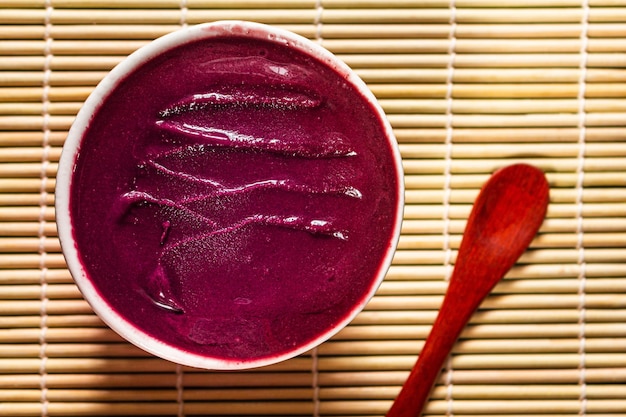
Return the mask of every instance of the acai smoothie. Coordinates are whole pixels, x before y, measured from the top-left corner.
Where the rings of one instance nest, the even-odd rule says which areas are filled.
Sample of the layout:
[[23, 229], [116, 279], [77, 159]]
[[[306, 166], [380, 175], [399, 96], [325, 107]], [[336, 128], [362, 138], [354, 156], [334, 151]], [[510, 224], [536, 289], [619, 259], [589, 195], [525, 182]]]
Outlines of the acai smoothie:
[[151, 352], [181, 352], [194, 358], [186, 361], [168, 353], [161, 356], [194, 366], [213, 368], [238, 368], [263, 365], [302, 353], [336, 333], [351, 320], [373, 295], [390, 262], [399, 232], [402, 202], [402, 176], [397, 148], [385, 117], [361, 84], [355, 85], [347, 68], [333, 65], [329, 53], [318, 54], [318, 47], [309, 51], [306, 40], [255, 24], [225, 22], [194, 28], [187, 40], [174, 40], [115, 75], [101, 95], [87, 104], [89, 116], [72, 129], [74, 149], [64, 151], [62, 163], [71, 165], [67, 172], [58, 207], [67, 208], [68, 237], [60, 236], [72, 273], [88, 301], [101, 313], [108, 324]]

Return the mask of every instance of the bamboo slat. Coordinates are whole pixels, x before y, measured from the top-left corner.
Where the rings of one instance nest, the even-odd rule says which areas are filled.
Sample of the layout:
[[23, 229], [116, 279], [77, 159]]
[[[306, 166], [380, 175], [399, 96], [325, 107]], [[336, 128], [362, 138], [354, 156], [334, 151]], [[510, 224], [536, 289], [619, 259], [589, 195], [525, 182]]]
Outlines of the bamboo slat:
[[[354, 44], [354, 49], [363, 48], [368, 40], [325, 41], [327, 46], [337, 48], [337, 55], [355, 69], [364, 68], [409, 68], [417, 66], [427, 68], [445, 68], [450, 61], [444, 53], [425, 53], [418, 55], [399, 52], [393, 53], [387, 48], [384, 53], [363, 54], [350, 50], [350, 43]], [[576, 53], [554, 53], [547, 55], [538, 53], [514, 51], [507, 47], [499, 53], [486, 53], [476, 54], [474, 50], [464, 53], [460, 52], [455, 56], [454, 63], [455, 68], [497, 67], [504, 68], [543, 67], [551, 69], [562, 68], [577, 68], [579, 63]], [[94, 46], [93, 54], [80, 57], [68, 55], [56, 55], [49, 59], [49, 65], [54, 70], [108, 70], [121, 61], [126, 50], [121, 48], [118, 55], [113, 54], [100, 56], [94, 53], [107, 46], [97, 42], [83, 44], [85, 51]], [[45, 60], [44, 56], [22, 56], [23, 50], [4, 58], [0, 65], [3, 70], [42, 70]], [[588, 58], [588, 68], [622, 68], [625, 60], [624, 52], [619, 50], [606, 50], [602, 52], [590, 51]], [[6, 48], [21, 46], [26, 49], [40, 48], [42, 45], [39, 40], [42, 36], [36, 36], [37, 41], [15, 41], [21, 43], [5, 45]], [[69, 43], [55, 40], [56, 53], [62, 53]], [[604, 49], [610, 49], [611, 41], [616, 48], [617, 42], [606, 39]], [[397, 44], [398, 39], [391, 38], [387, 43]], [[348, 49], [349, 53], [341, 53], [341, 48]], [[73, 44], [74, 50], [80, 44]], [[394, 48], [403, 48], [400, 44]], [[29, 37], [25, 34], [19, 37]], [[90, 28], [82, 28], [83, 31]], [[411, 45], [407, 43], [405, 48]]]
[[[520, 265], [512, 269], [507, 276], [513, 279], [541, 279], [549, 277], [579, 277], [583, 270], [583, 266], [577, 263], [570, 264], [554, 264]], [[435, 278], [444, 279], [446, 276], [446, 266], [430, 265], [392, 265], [387, 276], [389, 280], [400, 280], [431, 279]], [[624, 275], [624, 266], [620, 263], [617, 264], [613, 263], [604, 264], [598, 263], [585, 264], [584, 271], [587, 277], [612, 277]]]
[[[232, 387], [237, 388], [250, 386], [264, 387], [281, 386], [309, 387], [311, 383], [311, 373], [265, 372], [215, 373], [202, 373], [189, 369], [185, 369], [185, 382], [189, 387], [212, 388]], [[455, 386], [487, 384], [493, 387], [506, 384], [527, 385], [538, 380], [546, 384], [578, 384], [579, 370], [550, 369], [542, 370], [485, 370], [477, 371], [460, 369], [453, 373], [452, 382]], [[175, 386], [176, 375], [172, 373], [155, 373], [137, 374], [134, 378], [128, 374], [98, 374], [90, 373], [72, 374], [66, 373], [48, 375], [50, 388], [120, 388], [171, 387]], [[407, 371], [369, 372], [320, 372], [320, 382], [323, 386], [338, 387], [368, 387], [399, 386], [406, 377]], [[626, 369], [604, 368], [589, 368], [588, 373], [588, 383], [593, 384], [603, 381], [618, 383], [625, 381]], [[39, 388], [39, 375], [18, 374], [16, 375], [0, 375], [0, 387], [16, 387], [28, 389]], [[442, 374], [439, 383], [443, 384], [448, 375]]]
[[[538, 354], [456, 354], [452, 356], [452, 365], [459, 370], [480, 368], [481, 369], [555, 369], [575, 367], [580, 364], [581, 355], [577, 353], [561, 353], [555, 354], [542, 352]], [[85, 358], [69, 358], [47, 357], [45, 365], [50, 373], [88, 373], [93, 372], [126, 373], [132, 364], [135, 373], [158, 372], [170, 372], [174, 370], [175, 365], [165, 361], [149, 357], [145, 356], [116, 357], [99, 359]], [[411, 355], [386, 355], [351, 357], [319, 357], [318, 364], [320, 372], [342, 372], [352, 370], [360, 372], [409, 370], [415, 361], [415, 354]], [[4, 374], [21, 374], [35, 372], [42, 366], [42, 360], [38, 358], [0, 358], [0, 368]], [[583, 359], [588, 369], [624, 366], [623, 355], [612, 353], [601, 354], [587, 353]], [[311, 361], [304, 358], [300, 361], [292, 361], [280, 368], [291, 372], [310, 372]]]
[[[267, 8], [312, 8], [316, 4], [311, 0], [306, 1], [296, 0], [279, 0], [272, 4], [268, 4], [262, 0], [188, 0], [187, 5], [194, 8], [212, 7], [217, 8], [249, 8], [256, 6]], [[390, 7], [397, 8], [417, 8], [430, 6], [447, 7], [447, 3], [442, 0], [423, 0], [419, 1], [411, 0], [325, 0], [324, 6], [330, 8], [347, 8], [351, 7], [370, 8]], [[85, 7], [106, 8], [180, 8], [180, 3], [176, 0], [156, 0], [147, 5], [140, 0], [97, 1], [79, 0], [57, 0], [55, 6], [65, 8], [81, 8]], [[577, 2], [573, 0], [556, 0], [542, 1], [536, 0], [532, 1], [508, 0], [504, 2], [498, 2], [491, 0], [461, 0], [459, 6], [465, 7], [486, 7], [505, 6], [510, 8], [534, 6], [554, 7], [577, 6]], [[45, 6], [45, 0], [8, 0], [3, 2], [9, 7], [40, 8]], [[608, 0], [593, 0], [590, 4], [594, 6], [605, 6], [616, 5], [621, 3]]]
[[[482, 354], [486, 352], [491, 355], [528, 353], [537, 354], [577, 354], [580, 347], [580, 342], [577, 338], [565, 339], [523, 339], [465, 341], [459, 342], [453, 351], [454, 355]], [[345, 357], [353, 355], [375, 355], [379, 357], [397, 355], [415, 355], [421, 351], [423, 343], [409, 340], [380, 341], [374, 345], [369, 341], [332, 341], [325, 344], [319, 349], [319, 355]], [[105, 356], [109, 358], [149, 357], [147, 353], [127, 343], [106, 342], [98, 343], [82, 344], [55, 341], [45, 345], [44, 350], [47, 357], [71, 358], [86, 358], [96, 356]], [[21, 343], [6, 343], [0, 346], [0, 357], [9, 359], [18, 357], [35, 358], [42, 354], [42, 346], [38, 343]], [[624, 342], [615, 344], [615, 338], [608, 337], [604, 338], [588, 338], [586, 347], [588, 352], [605, 352], [618, 354], [624, 350]]]
[[[562, 385], [544, 385], [530, 388], [522, 385], [511, 385], [500, 387], [493, 387], [484, 385], [476, 386], [462, 386], [455, 386], [455, 394], [462, 398], [475, 398], [496, 399], [500, 398], [537, 399], [554, 397], [564, 399], [575, 399], [579, 397], [581, 388], [576, 386]], [[278, 400], [291, 398], [304, 399], [308, 398], [312, 395], [311, 388], [278, 388], [261, 388], [252, 390], [246, 394], [236, 389], [200, 389], [190, 390], [184, 395], [184, 399], [191, 401], [211, 401], [222, 400], [226, 401], [263, 400], [269, 398], [274, 398]], [[104, 390], [50, 389], [48, 393], [50, 399], [56, 401], [126, 401], [134, 399], [131, 392], [118, 390]], [[329, 399], [364, 399], [372, 397], [379, 399], [392, 399], [397, 392], [397, 387], [367, 387], [351, 388], [337, 387], [320, 389], [320, 398]], [[136, 401], [171, 401], [176, 399], [176, 391], [172, 389], [168, 390], [138, 390], [134, 391]], [[592, 385], [587, 392], [589, 398], [619, 398], [623, 393], [623, 388], [609, 385]], [[3, 396], [8, 401], [37, 401], [41, 395], [40, 390], [31, 390], [20, 398], [20, 390], [6, 392]], [[439, 387], [432, 394], [434, 398], [440, 399], [445, 397], [444, 387]]]
[[[191, 415], [201, 415], [209, 412], [222, 415], [311, 415], [314, 406], [309, 401], [269, 402], [252, 402], [194, 402], [185, 404], [184, 413]], [[96, 414], [117, 415], [173, 415], [179, 407], [177, 403], [146, 403], [139, 406], [135, 403], [104, 403], [74, 402], [67, 403], [55, 402], [53, 407], [47, 407], [46, 411], [52, 415], [83, 416]], [[579, 400], [525, 401], [493, 401], [483, 401], [485, 407], [492, 411], [492, 416], [503, 416], [520, 407], [525, 407], [535, 415], [559, 413], [575, 413], [579, 405]], [[324, 415], [343, 415], [351, 410], [367, 415], [382, 416], [389, 407], [390, 400], [382, 401], [371, 400], [367, 401], [325, 401], [318, 411]], [[35, 416], [42, 412], [41, 403], [6, 403], [2, 409], [16, 416]], [[595, 413], [610, 413], [623, 408], [623, 402], [619, 400], [590, 400], [587, 406], [589, 411]], [[455, 401], [454, 412], [458, 415], [474, 415], [483, 408], [471, 401]], [[426, 415], [444, 415], [449, 408], [447, 401], [440, 401], [426, 407]]]
[[[402, 23], [445, 23], [450, 21], [450, 11], [446, 8], [387, 8], [322, 8], [319, 19], [330, 24], [344, 24], [367, 23], [371, 24]], [[171, 9], [106, 9], [54, 8], [49, 16], [52, 24], [77, 24], [89, 22], [99, 24], [163, 24], [174, 25], [180, 22], [181, 15], [180, 8]], [[506, 23], [510, 24], [529, 23], [577, 23], [581, 21], [583, 11], [578, 7], [565, 7], [553, 9], [539, 7], [535, 8], [520, 8], [514, 14], [503, 8], [472, 8], [471, 6], [458, 9], [454, 18], [460, 23]], [[231, 9], [201, 9], [189, 8], [186, 17], [188, 23], [199, 23], [204, 21], [229, 19], [246, 20], [254, 20], [272, 24], [312, 24], [316, 18], [317, 11], [312, 7], [303, 9], [275, 9], [271, 8]], [[41, 9], [6, 9], [0, 22], [6, 24], [43, 24], [47, 12]], [[626, 21], [626, 13], [619, 7], [593, 8], [589, 14], [589, 23], [613, 23]]]

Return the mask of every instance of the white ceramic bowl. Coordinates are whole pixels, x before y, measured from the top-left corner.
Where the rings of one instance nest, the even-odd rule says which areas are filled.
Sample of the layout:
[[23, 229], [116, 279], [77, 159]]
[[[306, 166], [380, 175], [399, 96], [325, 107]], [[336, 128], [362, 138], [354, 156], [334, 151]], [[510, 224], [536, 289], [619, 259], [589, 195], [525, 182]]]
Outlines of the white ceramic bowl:
[[[194, 367], [222, 370], [242, 369], [267, 365], [299, 355], [315, 347], [335, 334], [344, 327], [359, 313], [374, 294], [385, 275], [393, 257], [400, 232], [403, 210], [403, 178], [400, 154], [390, 125], [375, 98], [365, 84], [350, 68], [321, 46], [300, 36], [284, 30], [256, 23], [236, 21], [222, 21], [185, 28], [157, 39], [129, 56], [107, 75], [88, 98], [79, 112], [66, 140], [59, 165], [56, 187], [56, 218], [62, 249], [70, 271], [78, 287], [97, 315], [118, 334], [139, 347], [155, 355], [174, 362]], [[72, 214], [70, 210], [70, 192], [76, 160], [80, 152], [84, 135], [94, 114], [113, 89], [130, 74], [143, 64], [170, 49], [193, 41], [232, 35], [243, 36], [271, 41], [288, 46], [311, 56], [331, 67], [357, 89], [378, 116], [383, 127], [396, 168], [398, 189], [398, 201], [392, 237], [380, 268], [366, 297], [352, 308], [351, 313], [343, 320], [308, 343], [281, 355], [246, 361], [209, 357], [193, 353], [165, 343], [139, 329], [113, 309], [94, 286], [82, 262], [73, 231]]]

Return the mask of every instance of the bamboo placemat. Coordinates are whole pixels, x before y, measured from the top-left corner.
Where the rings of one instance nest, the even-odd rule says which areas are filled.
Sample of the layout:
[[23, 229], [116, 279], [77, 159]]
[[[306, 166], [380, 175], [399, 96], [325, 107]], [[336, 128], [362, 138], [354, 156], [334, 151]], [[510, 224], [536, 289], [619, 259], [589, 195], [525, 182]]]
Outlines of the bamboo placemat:
[[[443, 296], [468, 212], [480, 186], [495, 168], [523, 160], [545, 169], [552, 188], [548, 217], [529, 251], [479, 310], [455, 347], [425, 412], [429, 416], [626, 416], [626, 0], [96, 0], [0, 0], [0, 363], [0, 416], [229, 415], [382, 416], [389, 407], [423, 343]], [[345, 331], [310, 353], [278, 365], [249, 372], [215, 373], [182, 367], [148, 356], [119, 338], [93, 315], [71, 280], [59, 249], [54, 220], [53, 193], [58, 159], [66, 133], [81, 103], [106, 72], [136, 48], [181, 26], [221, 19], [243, 19], [278, 25], [316, 40], [346, 61], [368, 83], [389, 116], [401, 146], [406, 174], [406, 215], [400, 247], [385, 282], [367, 308]]]

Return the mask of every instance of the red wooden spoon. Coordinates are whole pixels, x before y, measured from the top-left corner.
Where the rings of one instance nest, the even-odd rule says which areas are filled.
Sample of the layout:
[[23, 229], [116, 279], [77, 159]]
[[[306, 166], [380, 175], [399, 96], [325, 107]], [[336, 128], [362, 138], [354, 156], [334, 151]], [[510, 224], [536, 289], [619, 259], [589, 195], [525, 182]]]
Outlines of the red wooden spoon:
[[458, 253], [453, 273], [440, 310], [420, 355], [401, 391], [386, 417], [420, 417], [433, 385], [441, 370], [443, 364], [460, 334], [472, 315], [493, 288], [517, 261], [533, 239], [544, 219], [549, 199], [549, 186], [542, 171], [527, 164], [516, 164], [497, 170], [483, 187], [470, 214]]

